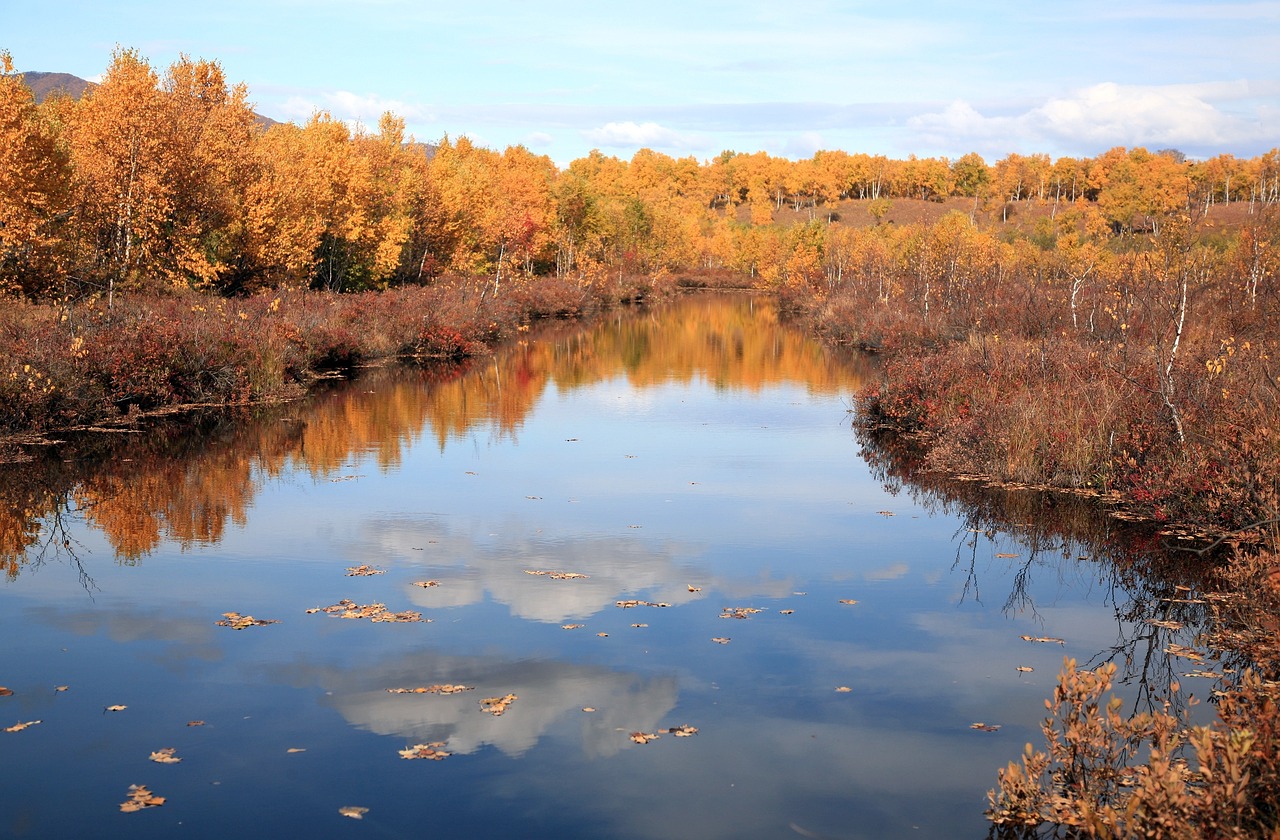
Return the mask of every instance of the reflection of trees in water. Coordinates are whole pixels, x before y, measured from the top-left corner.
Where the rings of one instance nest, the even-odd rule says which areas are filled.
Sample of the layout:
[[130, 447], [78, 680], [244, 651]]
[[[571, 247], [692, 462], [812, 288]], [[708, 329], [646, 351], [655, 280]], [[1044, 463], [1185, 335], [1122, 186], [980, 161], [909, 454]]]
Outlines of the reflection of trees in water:
[[709, 294], [688, 297], [655, 311], [618, 311], [586, 328], [578, 324], [554, 323], [490, 356], [459, 364], [373, 369], [351, 382], [324, 383], [299, 403], [203, 413], [117, 434], [86, 434], [39, 452], [32, 461], [0, 468], [0, 561], [11, 578], [36, 558], [69, 554], [65, 518], [79, 516], [105, 535], [121, 562], [136, 562], [167, 539], [186, 547], [220, 540], [228, 524], [242, 524], [263, 482], [302, 468], [316, 481], [331, 480], [370, 453], [382, 471], [400, 465], [407, 447], [429, 434], [441, 449], [483, 427], [499, 437], [514, 435], [552, 382], [563, 391], [625, 376], [634, 388], [704, 379], [718, 387], [757, 390], [767, 385], [794, 382], [821, 393], [858, 389], [867, 376], [866, 360], [830, 350], [779, 321], [772, 300], [750, 296]]
[[1082, 571], [1097, 576], [1116, 620], [1116, 641], [1089, 661], [1091, 667], [1114, 661], [1120, 670], [1120, 683], [1135, 687], [1134, 704], [1150, 708], [1180, 694], [1172, 690], [1182, 671], [1199, 668], [1194, 661], [1167, 654], [1171, 644], [1191, 649], [1210, 619], [1201, 595], [1210, 584], [1211, 567], [1202, 556], [1169, 550], [1154, 528], [1113, 518], [1094, 500], [1043, 491], [994, 487], [978, 480], [961, 480], [925, 470], [911, 445], [874, 430], [860, 429], [857, 436], [873, 475], [892, 493], [906, 492], [921, 508], [958, 517], [956, 571], [964, 576], [962, 597], [980, 599], [978, 563], [991, 557], [1008, 560], [1009, 590], [1001, 608], [1007, 613], [1027, 614], [1040, 623], [1032, 586], [1037, 575], [1061, 575]]

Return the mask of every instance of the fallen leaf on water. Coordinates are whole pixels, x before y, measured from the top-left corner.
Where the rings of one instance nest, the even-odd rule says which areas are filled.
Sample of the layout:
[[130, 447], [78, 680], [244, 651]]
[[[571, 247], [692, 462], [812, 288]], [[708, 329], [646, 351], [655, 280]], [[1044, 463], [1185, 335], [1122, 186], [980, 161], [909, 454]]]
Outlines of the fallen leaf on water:
[[398, 751], [402, 759], [415, 759], [442, 760], [452, 755], [441, 748], [446, 745], [442, 742], [434, 742], [429, 744], [420, 744]]
[[608, 632], [598, 632], [596, 635], [603, 638], [608, 636]]
[[55, 692], [65, 692], [69, 690], [69, 686], [65, 685], [55, 686]]
[[150, 753], [149, 759], [154, 762], [165, 764], [175, 764], [181, 762], [182, 759], [176, 756], [176, 748], [168, 747]]
[[886, 510], [882, 510], [877, 512], [878, 514], [883, 516], [890, 517], [896, 515], [891, 511]]
[[615, 602], [615, 606], [625, 609], [640, 606], [645, 606], [662, 608], [669, 607], [671, 604], [660, 602], [652, 602], [640, 600], [620, 600]]
[[1066, 643], [1063, 639], [1054, 637], [1035, 637], [1028, 635], [1021, 635], [1020, 638], [1025, 641], [1036, 643], [1054, 643], [1062, 645]]
[[1185, 658], [1198, 662], [1203, 660], [1203, 655], [1194, 649], [1180, 645], [1175, 644], [1171, 644], [1165, 648], [1164, 652], [1170, 655]]
[[781, 615], [792, 615], [795, 611], [792, 609], [784, 609], [779, 611]]
[[738, 608], [724, 607], [719, 618], [730, 618], [744, 620], [755, 614], [764, 611], [759, 608]]
[[728, 644], [732, 639], [728, 637], [714, 637], [710, 640], [718, 644]]
[[448, 695], [473, 690], [473, 687], [457, 684], [434, 684], [429, 686], [409, 688], [390, 688], [386, 689], [388, 693], [401, 694], [429, 694]]
[[546, 576], [555, 580], [563, 580], [586, 579], [590, 576], [584, 574], [571, 572], [538, 570], [525, 570], [526, 574], [538, 576]]
[[975, 730], [987, 732], [993, 732], [997, 731], [1002, 727], [999, 725], [987, 724], [983, 722], [976, 722], [971, 724], [969, 728]]
[[187, 722], [186, 726], [191, 727], [204, 726], [206, 721], [200, 720], [194, 720]]
[[32, 720], [34, 721], [21, 722], [9, 727], [3, 729], [4, 732], [16, 732], [21, 731], [29, 727], [42, 723], [42, 720]]
[[376, 568], [366, 564], [354, 567], [348, 567], [346, 570], [346, 576], [372, 576], [385, 573], [385, 569]]
[[586, 626], [584, 624], [574, 623], [567, 624], [561, 625], [561, 629], [569, 630], [578, 629]]
[[374, 622], [422, 622], [429, 623], [432, 619], [424, 619], [419, 611], [408, 610], [398, 613], [389, 611], [385, 604], [377, 603], [366, 605], [359, 605], [347, 599], [343, 599], [336, 604], [321, 608], [315, 608], [307, 610], [308, 614], [322, 612], [335, 617], [347, 619], [362, 619], [367, 618]]
[[495, 716], [499, 716], [503, 714], [511, 704], [519, 698], [514, 694], [508, 694], [502, 697], [485, 698], [480, 701], [481, 705], [481, 710]]
[[593, 707], [582, 707], [582, 711], [585, 713], [592, 713], [597, 710]]
[[524, 498], [531, 500], [539, 500], [543, 497], [531, 495], [528, 495]]
[[996, 553], [994, 556], [997, 558], [1016, 558], [1021, 555], [1014, 553]]
[[1033, 672], [1033, 668], [1029, 666], [1016, 666], [1016, 671], [1026, 673]]
[[656, 740], [661, 736], [657, 733], [645, 733], [637, 731], [630, 734], [630, 740], [639, 744], [646, 744], [651, 741]]
[[240, 630], [255, 626], [261, 626], [279, 623], [279, 620], [267, 620], [257, 619], [251, 616], [246, 615], [242, 615], [236, 612], [223, 613], [224, 619], [219, 621], [215, 622], [216, 625], [230, 627], [233, 629]]
[[435, 580], [428, 580], [426, 581], [419, 581], [413, 582], [413, 585], [425, 588], [435, 587], [439, 586], [439, 582]]
[[646, 623], [634, 623], [629, 626], [636, 628], [647, 628], [649, 625]]
[[852, 692], [853, 688], [846, 686], [839, 686], [834, 690], [838, 693], [848, 693]]
[[6, 687], [0, 686], [0, 697], [7, 696], [11, 696], [15, 693], [12, 690]]
[[128, 707], [125, 705], [109, 705], [104, 708], [104, 711], [117, 712], [125, 710]]
[[855, 605], [859, 603], [859, 601], [854, 599], [839, 599], [838, 603], [846, 605]]
[[699, 731], [696, 727], [691, 726], [687, 724], [683, 724], [678, 726], [669, 728], [667, 731], [674, 735], [676, 737], [689, 737], [695, 734]]
[[693, 593], [702, 592], [701, 588], [692, 585], [688, 585], [687, 588], [688, 592]]
[[1144, 623], [1165, 629], [1174, 630], [1182, 629], [1184, 625], [1180, 622], [1171, 620], [1162, 620], [1147, 618]]
[[339, 814], [343, 816], [358, 820], [363, 818], [364, 814], [368, 813], [369, 808], [360, 806], [344, 806], [339, 809]]
[[302, 748], [290, 747], [292, 748], [287, 748], [286, 753], [288, 754], [292, 754], [306, 752], [306, 748]]
[[1223, 675], [1216, 671], [1200, 669], [1184, 673], [1182, 677], [1192, 677], [1217, 679]]
[[163, 805], [166, 801], [164, 797], [156, 796], [143, 785], [130, 785], [128, 789], [127, 798], [120, 806], [121, 812], [134, 812]]

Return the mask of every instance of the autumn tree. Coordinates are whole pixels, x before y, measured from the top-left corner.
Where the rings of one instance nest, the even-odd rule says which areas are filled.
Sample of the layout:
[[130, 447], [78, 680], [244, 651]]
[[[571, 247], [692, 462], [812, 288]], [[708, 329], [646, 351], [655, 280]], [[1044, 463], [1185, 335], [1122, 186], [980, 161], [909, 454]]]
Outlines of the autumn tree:
[[68, 171], [53, 129], [43, 118], [21, 76], [14, 74], [9, 52], [0, 52], [0, 292], [10, 291], [29, 296], [38, 296], [50, 293], [57, 274], [59, 227], [64, 222]]

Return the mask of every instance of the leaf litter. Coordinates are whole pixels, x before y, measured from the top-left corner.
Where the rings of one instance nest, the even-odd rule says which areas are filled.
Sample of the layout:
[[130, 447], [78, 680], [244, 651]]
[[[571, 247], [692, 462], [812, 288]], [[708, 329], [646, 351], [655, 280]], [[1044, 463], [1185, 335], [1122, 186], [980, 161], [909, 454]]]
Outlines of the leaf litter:
[[151, 752], [149, 758], [153, 762], [163, 764], [173, 764], [180, 763], [182, 759], [176, 756], [176, 748], [171, 747], [167, 747]]
[[134, 784], [129, 786], [126, 800], [120, 804], [120, 810], [127, 813], [160, 806], [166, 803], [165, 797], [158, 796], [152, 793], [146, 786]]
[[382, 603], [359, 605], [348, 599], [343, 599], [336, 604], [325, 607], [306, 609], [307, 614], [322, 612], [335, 617], [346, 619], [368, 619], [374, 622], [397, 622], [401, 623], [418, 622], [430, 623], [432, 619], [424, 619], [419, 611], [407, 610], [400, 612], [392, 612]]
[[500, 716], [506, 711], [508, 707], [519, 698], [514, 693], [498, 697], [485, 698], [480, 701], [481, 706], [481, 710], [494, 716]]
[[270, 620], [258, 619], [248, 615], [242, 615], [237, 612], [223, 612], [224, 620], [216, 621], [215, 625], [229, 627], [236, 630], [241, 630], [256, 626], [262, 626], [279, 623], [279, 620]]
[[355, 567], [347, 567], [346, 572], [346, 576], [371, 576], [384, 574], [386, 570], [374, 567], [367, 564], [363, 564]]
[[448, 757], [452, 754], [442, 749], [447, 744], [444, 742], [434, 742], [426, 744], [418, 744], [398, 751], [401, 758], [410, 760], [421, 759], [440, 761]]
[[408, 688], [389, 688], [385, 690], [389, 693], [398, 694], [425, 694], [448, 695], [474, 690], [474, 687], [458, 684], [434, 684], [429, 686]]

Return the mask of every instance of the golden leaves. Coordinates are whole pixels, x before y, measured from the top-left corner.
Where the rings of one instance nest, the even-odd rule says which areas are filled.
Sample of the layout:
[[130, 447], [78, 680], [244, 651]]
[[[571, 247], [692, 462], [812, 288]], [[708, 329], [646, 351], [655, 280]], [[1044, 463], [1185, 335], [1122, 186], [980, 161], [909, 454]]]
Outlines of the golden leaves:
[[500, 716], [506, 711], [508, 707], [518, 699], [517, 695], [513, 694], [508, 694], [501, 697], [496, 697], [486, 698], [481, 700], [481, 710], [494, 716]]
[[15, 693], [12, 690], [6, 687], [0, 686], [0, 697], [11, 696]]
[[355, 567], [348, 567], [346, 570], [346, 576], [371, 576], [383, 574], [387, 570], [370, 566], [371, 565], [363, 564]]
[[538, 570], [525, 570], [526, 574], [537, 576], [546, 576], [554, 580], [563, 580], [586, 579], [590, 576], [584, 574], [571, 572]]
[[744, 620], [755, 614], [762, 612], [763, 610], [759, 608], [739, 607], [740, 608], [724, 607], [719, 618], [730, 618]]
[[837, 602], [843, 605], [856, 605], [860, 602], [854, 599], [841, 599]]
[[447, 745], [443, 742], [433, 742], [428, 744], [419, 744], [398, 751], [401, 758], [409, 760], [422, 759], [439, 761], [448, 757], [452, 754], [441, 749]]
[[1028, 635], [1021, 635], [1020, 638], [1025, 641], [1035, 643], [1055, 643], [1063, 646], [1066, 643], [1063, 639], [1055, 637], [1035, 637]]
[[424, 619], [419, 611], [407, 610], [398, 613], [389, 611], [385, 604], [377, 603], [366, 605], [359, 605], [348, 599], [342, 599], [336, 604], [320, 608], [313, 608], [306, 610], [307, 614], [322, 612], [335, 617], [346, 619], [363, 619], [367, 618], [373, 622], [424, 622], [429, 623], [431, 619]]
[[279, 620], [269, 620], [257, 619], [251, 616], [246, 615], [242, 615], [236, 612], [223, 613], [224, 619], [219, 621], [215, 622], [216, 625], [230, 627], [237, 630], [242, 630], [254, 626], [261, 626], [279, 623]]
[[561, 624], [561, 628], [567, 630], [579, 629], [585, 627], [585, 624], [575, 623], [570, 623], [562, 625]]
[[850, 687], [844, 685], [836, 687], [835, 691], [838, 693], [850, 693], [854, 690]]
[[474, 687], [457, 684], [434, 684], [429, 686], [410, 688], [389, 688], [385, 690], [389, 693], [398, 694], [426, 694], [449, 695], [474, 690]]
[[439, 581], [433, 580], [428, 580], [424, 581], [415, 581], [412, 585], [424, 588], [431, 588], [439, 586]]
[[345, 806], [338, 809], [338, 813], [343, 816], [358, 820], [363, 819], [364, 814], [368, 813], [369, 808], [360, 806]]
[[165, 804], [166, 798], [155, 795], [143, 785], [130, 785], [128, 789], [127, 798], [120, 806], [121, 812], [134, 812], [149, 808], [158, 807]]
[[168, 764], [173, 764], [180, 763], [182, 759], [176, 756], [176, 748], [171, 747], [167, 747], [150, 753], [149, 759], [155, 763]]
[[32, 720], [34, 721], [21, 722], [9, 727], [4, 728], [2, 731], [9, 733], [18, 732], [35, 725], [42, 723], [42, 720]]
[[723, 645], [728, 644], [732, 639], [728, 637], [714, 637], [710, 640], [715, 643]]
[[1034, 668], [1029, 666], [1017, 666], [1016, 670], [1021, 673], [1029, 673], [1034, 671]]
[[670, 603], [658, 602], [652, 602], [641, 600], [620, 600], [615, 602], [615, 606], [624, 609], [640, 606], [645, 606], [661, 608], [671, 607]]
[[1176, 644], [1171, 644], [1163, 650], [1169, 655], [1188, 659], [1195, 662], [1199, 662], [1203, 660], [1203, 655], [1199, 652], [1192, 648]]
[[128, 708], [126, 705], [120, 705], [109, 705], [104, 708], [104, 712], [118, 712], [123, 711]]
[[663, 733], [669, 733], [677, 737], [690, 737], [700, 731], [695, 727], [685, 724], [651, 733], [637, 731], [630, 733], [629, 737], [631, 741], [640, 744], [646, 744], [652, 741], [659, 739]]

